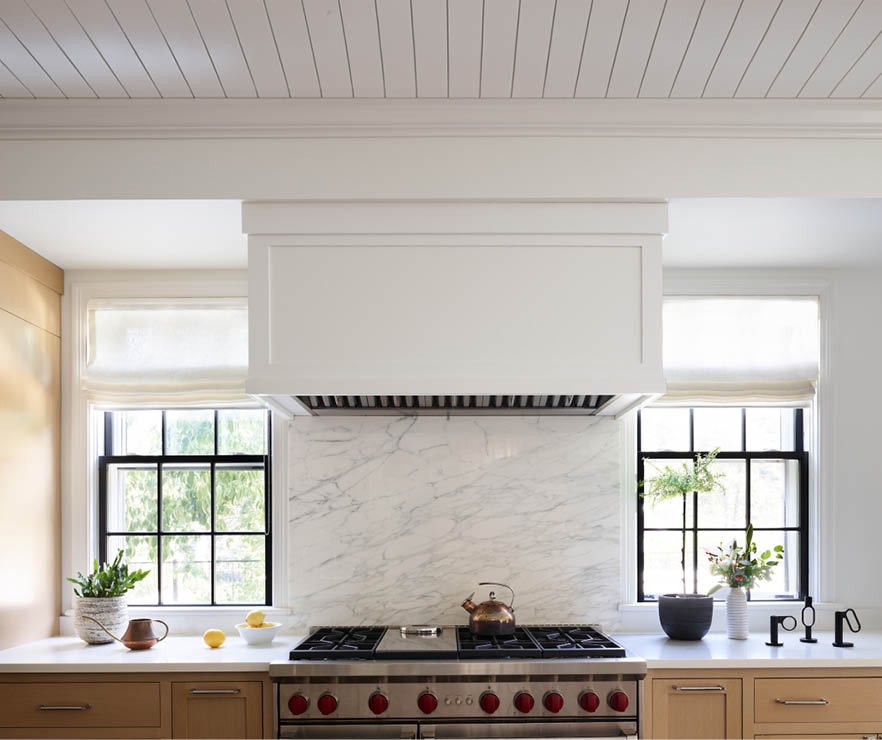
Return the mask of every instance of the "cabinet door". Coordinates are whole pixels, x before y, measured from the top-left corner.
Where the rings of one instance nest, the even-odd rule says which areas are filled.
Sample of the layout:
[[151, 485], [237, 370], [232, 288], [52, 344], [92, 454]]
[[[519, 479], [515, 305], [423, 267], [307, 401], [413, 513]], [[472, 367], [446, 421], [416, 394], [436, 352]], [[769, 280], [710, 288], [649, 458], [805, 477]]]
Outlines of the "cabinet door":
[[172, 684], [172, 738], [259, 738], [263, 737], [262, 724], [262, 685], [259, 681], [249, 682], [202, 681], [198, 682], [176, 682]]
[[652, 733], [655, 738], [687, 739], [696, 738], [742, 738], [742, 683], [740, 679], [687, 679], [652, 679]]

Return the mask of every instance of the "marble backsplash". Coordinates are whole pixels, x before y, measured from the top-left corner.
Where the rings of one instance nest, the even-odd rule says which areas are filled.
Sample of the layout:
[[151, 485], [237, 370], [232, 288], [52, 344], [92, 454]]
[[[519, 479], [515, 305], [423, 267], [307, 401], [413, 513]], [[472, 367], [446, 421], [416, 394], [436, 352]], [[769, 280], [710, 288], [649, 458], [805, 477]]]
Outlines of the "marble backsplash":
[[617, 422], [603, 417], [298, 417], [289, 427], [289, 603], [296, 617], [295, 629], [320, 624], [421, 623], [466, 623], [467, 615], [459, 605], [476, 588], [476, 601], [487, 597], [478, 581], [502, 581], [516, 589], [516, 615], [521, 622], [594, 621], [608, 629], [616, 625], [620, 578], [619, 523], [619, 430]]

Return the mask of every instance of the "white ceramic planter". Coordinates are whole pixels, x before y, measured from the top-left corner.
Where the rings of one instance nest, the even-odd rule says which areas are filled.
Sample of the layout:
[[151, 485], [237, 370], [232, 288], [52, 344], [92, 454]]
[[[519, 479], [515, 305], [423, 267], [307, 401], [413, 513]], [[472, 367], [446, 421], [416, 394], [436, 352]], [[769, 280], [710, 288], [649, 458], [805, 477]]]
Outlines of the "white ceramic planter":
[[727, 635], [729, 639], [744, 640], [748, 638], [749, 632], [746, 594], [742, 588], [730, 588], [727, 598]]
[[81, 639], [90, 644], [103, 644], [113, 642], [113, 638], [97, 624], [86, 617], [91, 617], [99, 622], [112, 634], [121, 637], [128, 623], [127, 596], [109, 598], [88, 598], [74, 597], [74, 625], [76, 633]]

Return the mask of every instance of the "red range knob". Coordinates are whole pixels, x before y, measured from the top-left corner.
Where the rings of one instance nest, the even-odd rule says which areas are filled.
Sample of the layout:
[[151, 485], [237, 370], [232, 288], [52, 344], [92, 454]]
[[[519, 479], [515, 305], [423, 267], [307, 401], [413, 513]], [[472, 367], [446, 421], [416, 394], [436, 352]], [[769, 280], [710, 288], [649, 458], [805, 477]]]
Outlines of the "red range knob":
[[610, 707], [617, 712], [622, 712], [626, 711], [629, 705], [629, 700], [627, 695], [621, 691], [616, 691], [609, 695], [608, 702]]
[[545, 696], [543, 702], [546, 709], [551, 712], [556, 714], [562, 710], [564, 703], [563, 697], [558, 692], [548, 692]]
[[479, 698], [479, 705], [484, 712], [488, 714], [492, 714], [496, 712], [500, 705], [500, 701], [497, 695], [492, 692], [486, 692]]
[[425, 714], [430, 714], [436, 710], [438, 705], [438, 701], [434, 694], [427, 692], [423, 692], [418, 698], [417, 703], [420, 710]]
[[383, 694], [378, 692], [371, 695], [368, 700], [368, 705], [371, 712], [376, 715], [379, 715], [383, 713], [388, 709], [389, 703], [388, 698]]
[[583, 710], [593, 713], [599, 708], [600, 702], [599, 696], [593, 692], [588, 691], [581, 694], [579, 698], [579, 703]]
[[525, 714], [531, 712], [534, 706], [534, 700], [531, 694], [527, 692], [519, 692], [514, 699], [514, 705], [518, 711]]
[[336, 711], [338, 704], [337, 700], [332, 694], [323, 694], [317, 701], [317, 707], [322, 715], [328, 715]]
[[295, 716], [304, 713], [308, 707], [308, 699], [301, 695], [297, 694], [290, 697], [287, 704], [290, 711]]

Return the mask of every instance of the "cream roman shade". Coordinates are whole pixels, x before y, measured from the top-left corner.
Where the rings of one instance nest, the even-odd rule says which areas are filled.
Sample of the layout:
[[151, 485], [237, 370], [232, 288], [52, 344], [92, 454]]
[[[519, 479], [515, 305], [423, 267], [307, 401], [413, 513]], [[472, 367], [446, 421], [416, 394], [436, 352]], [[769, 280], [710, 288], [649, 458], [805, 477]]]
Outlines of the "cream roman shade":
[[819, 372], [819, 318], [817, 297], [769, 296], [667, 296], [664, 301], [663, 316], [664, 322], [663, 355], [667, 392], [659, 402], [701, 404], [747, 404], [804, 405], [813, 397]]
[[164, 298], [160, 299], [96, 299], [88, 303], [88, 349], [86, 365], [81, 375], [83, 388], [91, 399], [124, 403], [224, 401], [247, 399], [244, 390], [248, 364], [247, 298]]

